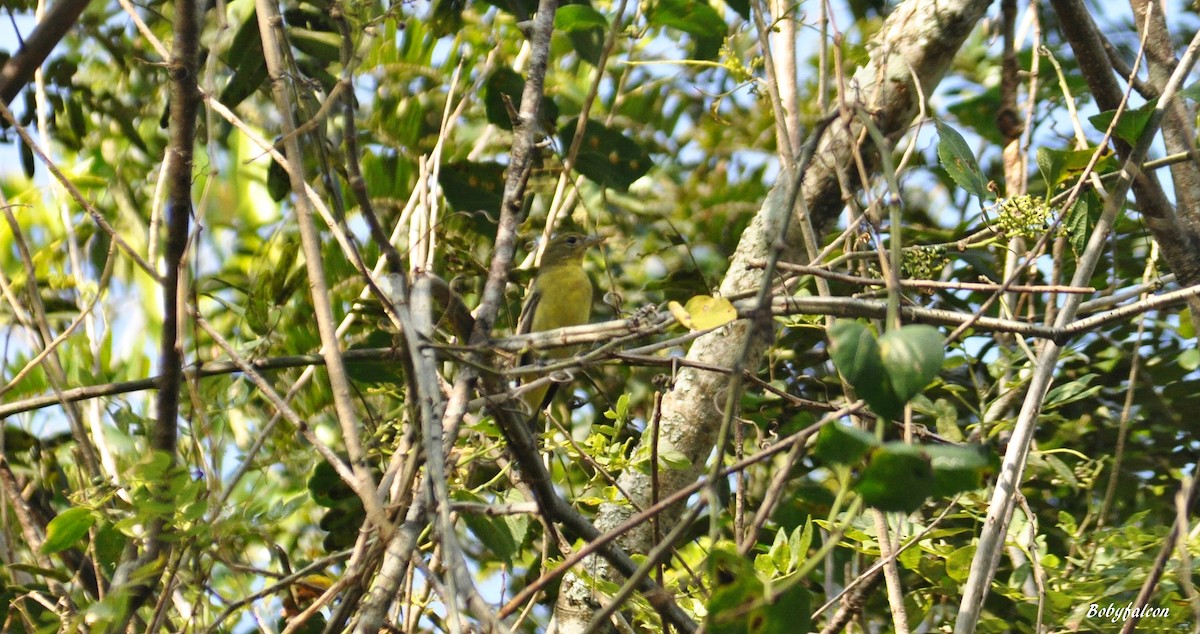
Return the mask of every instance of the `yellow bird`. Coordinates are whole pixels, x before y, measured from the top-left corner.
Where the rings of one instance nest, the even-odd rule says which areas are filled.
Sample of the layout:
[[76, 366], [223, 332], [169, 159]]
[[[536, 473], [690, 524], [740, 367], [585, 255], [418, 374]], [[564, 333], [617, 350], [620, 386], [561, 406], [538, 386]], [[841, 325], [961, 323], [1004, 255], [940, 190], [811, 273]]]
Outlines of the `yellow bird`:
[[[587, 249], [602, 242], [604, 238], [576, 233], [563, 233], [552, 238], [545, 251], [531, 290], [523, 305], [516, 334], [523, 334], [585, 324], [590, 320], [593, 295], [592, 283], [582, 265]], [[531, 414], [531, 425], [553, 396], [552, 384], [523, 393], [522, 399]], [[574, 355], [575, 348], [561, 347], [544, 352], [544, 356], [551, 359], [562, 359]], [[521, 362], [526, 363], [530, 360], [528, 354]]]

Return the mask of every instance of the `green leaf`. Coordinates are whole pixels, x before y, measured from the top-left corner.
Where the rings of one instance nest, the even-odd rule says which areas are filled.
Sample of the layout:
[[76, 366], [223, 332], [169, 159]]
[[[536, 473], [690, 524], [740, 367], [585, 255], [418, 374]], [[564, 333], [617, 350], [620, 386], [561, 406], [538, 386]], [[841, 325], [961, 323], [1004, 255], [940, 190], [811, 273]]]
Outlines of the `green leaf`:
[[618, 398], [614, 405], [604, 412], [603, 416], [607, 419], [622, 425], [628, 420], [629, 411], [629, 394], [623, 393]]
[[856, 428], [834, 422], [823, 426], [819, 432], [815, 445], [812, 451], [814, 457], [826, 463], [835, 464], [849, 464], [857, 462], [871, 450], [881, 445], [872, 434]]
[[572, 4], [560, 7], [555, 13], [554, 20], [554, 30], [565, 31], [600, 29], [608, 29], [609, 25], [603, 14], [592, 7], [584, 4]]
[[1043, 400], [1043, 408], [1047, 409], [1064, 405], [1082, 400], [1091, 396], [1099, 391], [1103, 387], [1099, 385], [1091, 386], [1092, 382], [1098, 378], [1096, 374], [1090, 373], [1051, 389]]
[[[247, 324], [252, 332], [261, 336], [269, 332], [272, 322], [271, 315], [277, 313], [277, 307], [271, 303], [270, 284], [275, 276], [271, 273], [280, 269], [275, 267], [268, 271], [264, 270], [258, 275], [252, 275], [252, 282], [246, 299], [245, 316]], [[263, 260], [256, 259], [256, 263]]]
[[877, 341], [869, 329], [859, 322], [848, 320], [840, 320], [829, 329], [830, 355], [835, 367], [857, 391], [868, 390], [881, 384], [884, 376], [882, 359]]
[[[508, 68], [501, 68], [488, 77], [484, 91], [484, 104], [487, 121], [505, 130], [512, 130], [512, 118], [505, 102], [506, 98], [514, 111], [520, 111], [525, 81], [521, 75]], [[543, 96], [539, 116], [546, 128], [551, 130], [559, 114], [558, 105], [552, 100]]]
[[326, 64], [331, 64], [338, 61], [340, 57], [341, 37], [335, 33], [317, 31], [298, 27], [288, 27], [287, 32], [288, 40], [296, 49], [309, 55]]
[[660, 293], [665, 300], [673, 300], [679, 302], [684, 302], [696, 295], [702, 295], [711, 292], [706, 279], [696, 268], [688, 266], [680, 266], [663, 277], [649, 281], [644, 289], [649, 292]]
[[267, 80], [268, 74], [259, 31], [256, 11], [252, 10], [241, 24], [231, 44], [221, 57], [233, 70], [232, 76], [220, 94], [219, 101], [232, 110], [248, 97], [259, 89]]
[[184, 503], [179, 509], [179, 517], [184, 521], [189, 522], [193, 522], [200, 519], [208, 510], [207, 500], [201, 499]]
[[829, 330], [830, 344], [830, 354], [835, 366], [852, 386], [859, 397], [866, 401], [874, 412], [884, 418], [894, 418], [901, 412], [904, 402], [896, 395], [883, 360], [880, 346], [869, 329], [857, 322], [842, 320]]
[[798, 632], [808, 632], [812, 629], [811, 616], [811, 592], [801, 584], [797, 583], [791, 585], [785, 590], [762, 605], [751, 610], [746, 620], [746, 633], [751, 634], [790, 634]]
[[1053, 191], [1062, 183], [1065, 178], [1063, 174], [1065, 170], [1061, 162], [1061, 153], [1057, 153], [1045, 147], [1039, 147], [1036, 152], [1036, 162], [1049, 190]]
[[[6, 564], [6, 569], [10, 571], [18, 571], [27, 573], [31, 575], [44, 577], [66, 583], [72, 578], [71, 574], [64, 570], [53, 568], [44, 568], [29, 564], [15, 563]], [[57, 629], [51, 629], [50, 631], [57, 631]]]
[[923, 558], [920, 548], [908, 548], [897, 554], [897, 562], [906, 569], [911, 570], [919, 570]]
[[971, 564], [976, 550], [974, 545], [968, 545], [957, 549], [946, 556], [946, 571], [948, 576], [955, 581], [960, 583], [964, 581], [968, 578]]
[[1080, 488], [1080, 482], [1073, 469], [1065, 462], [1052, 453], [1042, 453], [1040, 456], [1042, 463], [1050, 468], [1061, 481], [1071, 488], [1076, 489]]
[[54, 554], [74, 547], [96, 522], [96, 517], [89, 509], [78, 507], [73, 507], [59, 514], [47, 524], [46, 538], [41, 547], [41, 551], [45, 554]]
[[609, 410], [613, 413], [612, 420], [618, 421], [623, 424], [629, 420], [629, 407], [630, 397], [628, 393], [623, 393], [617, 400], [615, 407]]
[[364, 153], [362, 163], [363, 175], [368, 187], [368, 193], [373, 197], [391, 198], [406, 195], [412, 185], [416, 171], [416, 167], [410, 157], [403, 156], [395, 152], [385, 151], [381, 155], [369, 150]]
[[729, 550], [717, 547], [709, 556], [708, 565], [713, 581], [712, 590], [706, 605], [707, 613], [705, 621], [708, 631], [714, 634], [743, 634], [747, 632], [749, 614], [763, 599], [764, 585], [758, 576], [751, 561]]
[[1075, 202], [1067, 212], [1063, 220], [1063, 226], [1067, 236], [1067, 240], [1074, 255], [1079, 256], [1085, 249], [1094, 225], [1094, 216], [1098, 215], [1098, 211], [1092, 212], [1092, 205], [1099, 201], [1095, 198], [1094, 192], [1089, 192], [1078, 197]]
[[748, 21], [750, 18], [750, 5], [749, 0], [728, 0], [726, 3], [727, 6], [735, 11], [744, 19]]
[[754, 556], [754, 567], [755, 571], [765, 576], [772, 576], [778, 574], [779, 570], [770, 553], [761, 553]]
[[127, 540], [113, 524], [105, 522], [99, 526], [95, 533], [91, 546], [102, 565], [111, 565], [115, 567], [120, 558], [122, 552], [127, 544]]
[[958, 493], [982, 488], [985, 476], [991, 471], [991, 462], [986, 449], [980, 445], [967, 446], [925, 446], [925, 452], [930, 458], [935, 477], [934, 496], [951, 496]]
[[1177, 94], [1182, 97], [1195, 101], [1200, 101], [1200, 82], [1196, 82], [1185, 88], [1177, 92]]
[[948, 440], [959, 443], [964, 442], [965, 438], [958, 423], [959, 417], [958, 412], [953, 403], [946, 399], [940, 398], [931, 403], [926, 412], [934, 417], [936, 421], [936, 430], [939, 435]]
[[[587, 120], [575, 165], [580, 173], [600, 185], [625, 192], [633, 182], [647, 173], [652, 164], [648, 153], [635, 141], [622, 133], [595, 120]], [[578, 119], [572, 119], [561, 128], [562, 147], [569, 148], [572, 144]]]
[[441, 166], [441, 186], [447, 200], [456, 210], [468, 212], [483, 211], [493, 215], [498, 215], [503, 196], [505, 165], [497, 162], [484, 162], [460, 161]]
[[788, 538], [787, 531], [783, 528], [777, 529], [774, 541], [768, 552], [770, 558], [776, 571], [783, 572], [787, 570], [787, 567], [792, 555]]
[[689, 58], [695, 60], [716, 60], [719, 56], [720, 50], [725, 40], [724, 34], [716, 36], [702, 37], [696, 37], [689, 51]]
[[580, 58], [595, 66], [599, 65], [603, 50], [605, 38], [605, 31], [597, 29], [586, 29], [584, 30], [574, 30], [566, 32], [567, 37]]
[[[1056, 150], [1043, 147], [1039, 147], [1036, 154], [1036, 160], [1040, 171], [1046, 181], [1048, 189], [1052, 191], [1081, 174], [1091, 161], [1093, 156], [1096, 152], [1096, 148], [1090, 148], [1079, 150]], [[1116, 167], [1115, 159], [1111, 156], [1111, 151], [1105, 148], [1093, 169], [1097, 174], [1112, 170]]]
[[936, 328], [926, 325], [906, 325], [899, 329], [886, 333], [880, 338], [878, 343], [884, 369], [888, 375], [894, 395], [903, 403], [907, 403], [912, 397], [922, 391], [939, 372], [944, 358], [944, 339]]
[[983, 200], [989, 200], [992, 196], [988, 189], [988, 181], [965, 140], [956, 130], [939, 120], [936, 124], [939, 136], [939, 141], [937, 151], [940, 163], [954, 182], [968, 192]]
[[789, 544], [791, 552], [791, 558], [786, 569], [788, 573], [795, 570], [808, 558], [808, 551], [812, 543], [813, 535], [813, 526], [812, 517], [810, 514], [806, 519], [804, 526], [794, 529], [789, 538]]
[[921, 447], [895, 442], [887, 444], [871, 453], [868, 463], [854, 487], [863, 498], [865, 505], [885, 511], [913, 512], [935, 491], [935, 478], [929, 455]]
[[[1115, 136], [1131, 144], [1135, 143], [1151, 117], [1156, 107], [1156, 98], [1139, 107], [1126, 110], [1117, 122], [1113, 132]], [[1103, 133], [1107, 130], [1116, 114], [1116, 110], [1109, 110], [1089, 117], [1089, 122], [1099, 131]]]
[[722, 37], [726, 35], [728, 26], [714, 8], [707, 3], [697, 0], [657, 0], [647, 12], [649, 25], [673, 28], [700, 38]]
[[685, 469], [691, 466], [691, 462], [686, 455], [674, 448], [668, 448], [659, 450], [658, 456], [660, 464], [664, 467], [671, 470], [680, 470]]
[[[473, 512], [464, 512], [459, 514], [471, 532], [479, 539], [480, 543], [502, 561], [507, 562], [511, 561], [519, 545], [510, 525], [501, 517], [495, 517]], [[487, 502], [483, 498], [466, 492], [460, 492], [453, 495], [455, 500], [479, 503]]]
[[166, 479], [168, 470], [171, 468], [173, 460], [169, 454], [163, 451], [155, 451], [147, 456], [143, 456], [141, 460], [134, 468], [135, 477], [138, 481], [161, 483]]
[[83, 110], [83, 100], [79, 98], [68, 98], [66, 102], [68, 126], [75, 138], [81, 141], [85, 138], [88, 130], [86, 119]]
[[487, 122], [504, 130], [512, 130], [512, 117], [509, 113], [509, 108], [503, 103], [507, 96], [513, 110], [521, 110], [521, 96], [524, 90], [524, 78], [511, 68], [500, 68], [487, 78], [487, 82], [484, 86], [484, 111], [487, 115]]
[[1200, 368], [1200, 350], [1193, 348], [1181, 352], [1177, 359], [1178, 364], [1185, 370], [1190, 372]]
[[[504, 515], [501, 519], [507, 526], [516, 543], [520, 544], [524, 542], [529, 532], [531, 525], [537, 522], [532, 521], [528, 515], [520, 514]], [[517, 490], [512, 489], [500, 495], [500, 502], [516, 504], [527, 502], [527, 498]]]

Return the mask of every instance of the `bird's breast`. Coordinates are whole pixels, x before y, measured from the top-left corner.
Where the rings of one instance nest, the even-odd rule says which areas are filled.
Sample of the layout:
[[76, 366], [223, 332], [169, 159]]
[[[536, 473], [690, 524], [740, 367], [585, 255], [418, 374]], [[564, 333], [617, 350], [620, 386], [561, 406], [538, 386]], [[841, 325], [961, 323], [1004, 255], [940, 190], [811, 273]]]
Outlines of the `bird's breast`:
[[[590, 318], [593, 294], [592, 283], [582, 269], [547, 272], [537, 280], [541, 297], [533, 318], [531, 331], [536, 332], [586, 324]], [[557, 349], [549, 354], [560, 357], [572, 354], [571, 349]]]

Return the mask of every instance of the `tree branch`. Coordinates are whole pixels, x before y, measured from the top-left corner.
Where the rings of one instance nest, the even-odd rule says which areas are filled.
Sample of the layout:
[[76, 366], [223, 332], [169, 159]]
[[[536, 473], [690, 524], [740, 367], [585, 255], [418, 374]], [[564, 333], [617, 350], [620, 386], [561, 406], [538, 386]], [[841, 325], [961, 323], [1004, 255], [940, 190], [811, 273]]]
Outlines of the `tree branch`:
[[[1081, 305], [1081, 309], [1107, 309], [1102, 313], [1078, 320], [1062, 328], [1030, 322], [991, 318], [977, 318], [972, 327], [981, 332], [1006, 332], [1062, 342], [1105, 325], [1133, 317], [1149, 311], [1184, 304], [1191, 298], [1200, 297], [1200, 284], [1157, 295], [1113, 309], [1106, 308], [1122, 298], [1125, 292], [1095, 300], [1093, 306]], [[647, 320], [617, 320], [500, 338], [491, 341], [490, 348], [508, 352], [549, 349], [611, 340], [614, 335], [631, 333], [638, 338], [662, 332], [675, 323], [669, 313], [663, 312]], [[886, 313], [885, 302], [841, 297], [776, 297], [772, 305], [772, 316], [811, 315], [866, 318], [882, 318]], [[57, 394], [42, 395], [0, 405], [0, 418], [57, 405], [153, 389], [161, 382], [161, 375], [143, 379], [66, 389]], [[900, 308], [904, 323], [957, 326], [974, 319], [973, 315], [954, 311], [906, 306]], [[324, 365], [324, 357], [316, 353], [256, 359], [248, 363], [257, 370], [272, 370]], [[185, 378], [203, 378], [241, 372], [237, 363], [223, 361], [190, 365], [184, 368]], [[346, 350], [342, 358], [354, 364], [396, 360], [397, 350], [392, 348]], [[524, 366], [505, 371], [507, 377], [528, 373], [546, 374], [547, 370], [580, 367], [581, 359], [569, 359], [550, 365]], [[454, 358], [453, 352], [474, 347], [440, 346], [447, 358]], [[685, 341], [674, 339], [653, 346], [678, 345]], [[1142, 293], [1148, 285], [1137, 285], [1129, 293]], [[706, 332], [685, 334], [684, 340], [695, 339]], [[614, 356], [628, 361], [631, 357], [615, 351]], [[690, 361], [696, 367], [712, 366], [704, 362]], [[742, 317], [749, 317], [749, 309], [744, 308], [738, 313]]]
[[[157, 386], [156, 417], [149, 439], [150, 448], [167, 456], [172, 467], [176, 464], [180, 391], [183, 377], [183, 352], [179, 334], [186, 312], [187, 299], [183, 284], [190, 223], [193, 212], [192, 196], [193, 153], [195, 144], [196, 122], [200, 100], [197, 77], [200, 32], [199, 7], [195, 0], [176, 0], [172, 56], [167, 68], [171, 84], [170, 99], [169, 142], [166, 149], [168, 213], [165, 264], [162, 281], [163, 320], [159, 346], [159, 366], [162, 372]], [[132, 617], [140, 603], [148, 597], [153, 588], [151, 580], [160, 580], [159, 575], [139, 575], [134, 573], [163, 559], [171, 544], [161, 536], [167, 526], [167, 517], [160, 514], [148, 526], [141, 554], [122, 561], [113, 576], [114, 594], [127, 584], [134, 590], [132, 606], [125, 618]], [[168, 483], [151, 484], [154, 494], [161, 503], [169, 505], [172, 501]]]
[[[1156, 178], [1140, 170], [1134, 170], [1132, 188], [1145, 223], [1159, 243], [1164, 257], [1183, 285], [1189, 286], [1200, 282], [1200, 235], [1179, 217]], [[1072, 48], [1080, 69], [1101, 110], [1115, 110], [1123, 100], [1123, 93], [1114, 75], [1098, 29], [1082, 0], [1051, 0], [1051, 5], [1059, 17], [1059, 27]], [[1126, 161], [1132, 154], [1130, 145], [1119, 138], [1113, 138], [1113, 145], [1122, 161]], [[1200, 301], [1189, 302], [1194, 318], [1200, 318]]]
[[[908, 0], [890, 14], [872, 42], [873, 58], [857, 72], [843, 98], [870, 113], [877, 127], [886, 137], [895, 138], [906, 132], [923, 96], [917, 92], [934, 90], [961, 45], [991, 3], [985, 0]], [[663, 473], [658, 489], [666, 496], [696, 481], [714, 447], [721, 412], [711, 404], [724, 393], [729, 384], [727, 377], [683, 368], [670, 391], [664, 396], [660, 436], [668, 439], [687, 459], [691, 467]], [[820, 141], [812, 168], [804, 179], [800, 196], [818, 229], [832, 222], [844, 207], [838, 179], [838, 164], [847, 164], [858, 147], [862, 124], [838, 120]], [[785, 169], [743, 236], [720, 291], [724, 297], [755, 291], [768, 282], [761, 271], [749, 267], [750, 261], [766, 258], [770, 245], [779, 239], [781, 226], [770, 221], [793, 211], [785, 191], [792, 174]], [[742, 352], [750, 330], [743, 321], [698, 339], [688, 352], [688, 359], [729, 367]], [[636, 505], [603, 503], [595, 524], [603, 532], [625, 522]], [[652, 530], [647, 524], [622, 537], [621, 544], [631, 552], [647, 552], [652, 540]], [[585, 606], [592, 589], [579, 579], [565, 581], [560, 592], [560, 602], [573, 601]], [[629, 469], [620, 476], [621, 488], [646, 496], [652, 488], [647, 475]], [[803, 252], [801, 222], [796, 222], [784, 239], [783, 259], [798, 260]], [[750, 350], [747, 359], [759, 359], [766, 341]], [[609, 568], [596, 561], [595, 574], [605, 576]], [[643, 434], [639, 450], [646, 451], [652, 440]], [[667, 523], [681, 511], [676, 510], [664, 517]]]
[[[1041, 350], [1002, 464], [964, 590], [955, 624], [955, 634], [972, 634], [978, 622], [979, 614], [997, 566], [1014, 508], [1014, 503], [1023, 474], [1044, 397], [1051, 383], [1061, 349], [1059, 344], [1049, 341]], [[1200, 54], [1200, 32], [1193, 39], [1163, 92], [1137, 142], [1123, 162], [1122, 177], [1114, 185], [1108, 200], [1084, 251], [1079, 258], [1071, 285], [1078, 286], [1087, 283], [1099, 261], [1118, 213], [1124, 205], [1126, 195], [1139, 165], [1157, 134], [1159, 125], [1172, 99]], [[1054, 325], [1061, 327], [1072, 321], [1082, 300], [1079, 295], [1068, 295]]]
[[59, 0], [52, 4], [38, 24], [14, 56], [8, 59], [0, 71], [0, 104], [7, 106], [33, 77], [36, 71], [66, 34], [75, 24], [91, 0]]
[[281, 131], [290, 168], [288, 172], [292, 190], [297, 193], [294, 203], [312, 300], [337, 417], [356, 480], [356, 490], [362, 498], [367, 514], [386, 536], [395, 528], [390, 526], [375, 490], [376, 485], [367, 465], [341, 349], [333, 319], [331, 296], [324, 269], [321, 238], [313, 221], [312, 210], [306, 191], [306, 181], [301, 140], [293, 134], [296, 129], [295, 112], [288, 90], [286, 69], [282, 52], [286, 42], [282, 29], [282, 18], [273, 0], [256, 0], [257, 17], [273, 95], [281, 121]]

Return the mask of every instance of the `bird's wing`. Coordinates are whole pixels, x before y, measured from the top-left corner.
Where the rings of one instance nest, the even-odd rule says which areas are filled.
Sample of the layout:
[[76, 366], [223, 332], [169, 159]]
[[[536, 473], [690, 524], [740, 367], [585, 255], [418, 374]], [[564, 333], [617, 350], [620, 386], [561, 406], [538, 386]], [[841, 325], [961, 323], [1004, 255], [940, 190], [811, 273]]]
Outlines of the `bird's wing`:
[[[542, 295], [540, 290], [535, 283], [531, 288], [520, 313], [515, 334], [527, 334], [531, 332], [535, 314]], [[532, 357], [531, 353], [527, 352], [522, 355], [520, 362], [522, 366], [532, 361]]]
[[531, 332], [535, 314], [537, 307], [540, 302], [542, 294], [535, 284], [531, 288], [522, 307], [517, 323], [516, 334], [527, 334]]

